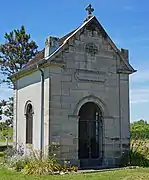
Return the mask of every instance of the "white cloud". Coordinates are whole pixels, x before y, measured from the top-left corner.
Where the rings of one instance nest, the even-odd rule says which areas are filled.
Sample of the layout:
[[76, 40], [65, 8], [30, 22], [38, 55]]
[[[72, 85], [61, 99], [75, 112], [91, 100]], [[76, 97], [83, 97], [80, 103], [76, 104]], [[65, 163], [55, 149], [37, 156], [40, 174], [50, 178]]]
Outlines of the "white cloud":
[[123, 10], [124, 8], [124, 11], [133, 11], [134, 10], [132, 6], [128, 5], [124, 6]]
[[131, 100], [130, 103], [133, 104], [141, 104], [144, 103], [142, 104], [147, 103], [149, 102], [149, 100], [143, 100], [140, 99], [136, 100]]
[[130, 101], [132, 105], [137, 105], [135, 104], [139, 105], [140, 103], [140, 105], [144, 104], [149, 103], [149, 73], [148, 64], [149, 62], [147, 61], [144, 63], [140, 63], [135, 66], [135, 67], [137, 70], [137, 72], [130, 76], [130, 88], [131, 86], [130, 95]]
[[141, 11], [142, 10], [134, 5], [133, 6], [131, 5], [124, 5], [123, 8], [124, 11], [129, 12], [136, 13], [140, 13]]
[[137, 104], [148, 103], [149, 101], [149, 86], [148, 88], [144, 88], [132, 89], [130, 92], [130, 100], [131, 104]]
[[145, 70], [141, 69], [143, 70], [138, 70], [135, 74], [131, 75], [130, 79], [131, 81], [131, 83], [141, 83], [148, 82], [149, 84], [149, 68], [148, 70], [144, 69]]

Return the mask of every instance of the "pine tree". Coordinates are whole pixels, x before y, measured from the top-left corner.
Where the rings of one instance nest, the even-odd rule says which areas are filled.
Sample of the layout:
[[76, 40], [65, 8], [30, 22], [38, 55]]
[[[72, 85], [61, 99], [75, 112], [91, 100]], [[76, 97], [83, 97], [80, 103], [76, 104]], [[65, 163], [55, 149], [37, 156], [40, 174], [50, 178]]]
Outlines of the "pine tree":
[[0, 45], [0, 68], [1, 72], [4, 76], [4, 78], [1, 83], [3, 82], [12, 87], [12, 83], [10, 77], [12, 75], [17, 72], [21, 69], [38, 53], [37, 49], [38, 47], [35, 42], [36, 41], [30, 40], [30, 34], [27, 34], [23, 25], [20, 29], [14, 30], [9, 33], [5, 33], [4, 39], [5, 37], [5, 43]]
[[[38, 47], [35, 42], [36, 41], [30, 40], [30, 34], [27, 34], [23, 25], [20, 29], [16, 29], [12, 31], [9, 33], [5, 33], [5, 43], [0, 45], [0, 72], [4, 78], [0, 81], [0, 85], [1, 83], [5, 83], [7, 84], [9, 88], [13, 88], [13, 84], [11, 80], [11, 75], [12, 75], [17, 72], [21, 69], [38, 53], [37, 49]], [[0, 103], [0, 120], [6, 119], [5, 120], [5, 124], [2, 120], [0, 124], [1, 127], [12, 126], [13, 124], [13, 99], [11, 96], [8, 101], [6, 100], [1, 100]]]

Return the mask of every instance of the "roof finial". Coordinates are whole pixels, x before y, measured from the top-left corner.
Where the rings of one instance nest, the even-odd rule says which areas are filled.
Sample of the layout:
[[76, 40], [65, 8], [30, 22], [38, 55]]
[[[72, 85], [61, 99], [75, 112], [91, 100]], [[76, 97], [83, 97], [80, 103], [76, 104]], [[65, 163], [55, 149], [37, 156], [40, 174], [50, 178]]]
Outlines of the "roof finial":
[[91, 17], [92, 15], [92, 11], [93, 13], [94, 9], [90, 3], [86, 9], [87, 12], [88, 10], [88, 17]]

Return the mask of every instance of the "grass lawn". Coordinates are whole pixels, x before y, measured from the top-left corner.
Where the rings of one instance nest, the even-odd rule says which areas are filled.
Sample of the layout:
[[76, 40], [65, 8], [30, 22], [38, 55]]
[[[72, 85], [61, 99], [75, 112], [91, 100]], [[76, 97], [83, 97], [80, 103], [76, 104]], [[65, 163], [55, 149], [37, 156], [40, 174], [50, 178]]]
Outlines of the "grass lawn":
[[140, 168], [138, 169], [129, 169], [113, 171], [100, 172], [96, 173], [78, 174], [67, 175], [51, 176], [39, 176], [25, 175], [11, 171], [5, 170], [0, 170], [0, 180], [70, 180], [68, 179], [75, 180], [149, 180], [149, 168]]

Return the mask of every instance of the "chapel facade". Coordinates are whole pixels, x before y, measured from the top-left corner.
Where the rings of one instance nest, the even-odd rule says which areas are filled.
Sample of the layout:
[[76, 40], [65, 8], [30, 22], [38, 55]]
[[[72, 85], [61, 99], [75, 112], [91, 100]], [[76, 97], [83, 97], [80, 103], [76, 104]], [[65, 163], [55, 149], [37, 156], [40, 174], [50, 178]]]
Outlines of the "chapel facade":
[[130, 134], [129, 125], [130, 127], [129, 100], [129, 75], [135, 72], [134, 68], [130, 65], [129, 60], [128, 50], [124, 49], [118, 49], [95, 16], [92, 15], [93, 9], [90, 4], [87, 9], [88, 15], [83, 24], [62, 38], [54, 37], [48, 37], [45, 44], [45, 48], [38, 53], [35, 58], [30, 61], [23, 69], [12, 77], [15, 85], [14, 92], [14, 134], [13, 139], [16, 144], [22, 145], [27, 149], [28, 145], [32, 145], [34, 149], [44, 150], [53, 144], [57, 144], [59, 147], [56, 151], [57, 157], [60, 161], [69, 160], [72, 165], [76, 165], [82, 168], [95, 167], [111, 167], [117, 166], [120, 158], [124, 152], [129, 150]]

